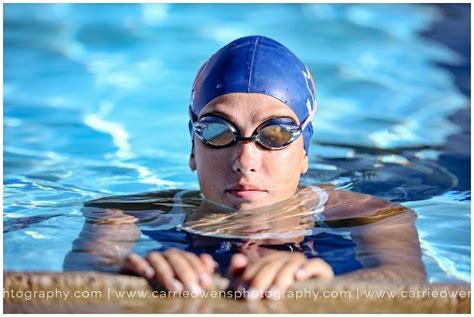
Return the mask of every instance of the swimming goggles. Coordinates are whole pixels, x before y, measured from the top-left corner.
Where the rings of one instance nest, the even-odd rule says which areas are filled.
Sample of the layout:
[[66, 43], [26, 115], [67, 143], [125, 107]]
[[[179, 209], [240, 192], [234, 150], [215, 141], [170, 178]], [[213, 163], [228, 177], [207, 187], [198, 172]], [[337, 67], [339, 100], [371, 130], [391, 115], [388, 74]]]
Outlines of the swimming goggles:
[[232, 123], [221, 117], [216, 115], [206, 115], [199, 120], [192, 122], [193, 129], [197, 136], [202, 142], [210, 147], [217, 148], [224, 148], [232, 145], [240, 141], [254, 142], [266, 149], [273, 150], [279, 150], [285, 148], [299, 137], [309, 121], [308, 119], [299, 126], [294, 120], [288, 117], [270, 118], [259, 125], [250, 137], [243, 137], [240, 132]]

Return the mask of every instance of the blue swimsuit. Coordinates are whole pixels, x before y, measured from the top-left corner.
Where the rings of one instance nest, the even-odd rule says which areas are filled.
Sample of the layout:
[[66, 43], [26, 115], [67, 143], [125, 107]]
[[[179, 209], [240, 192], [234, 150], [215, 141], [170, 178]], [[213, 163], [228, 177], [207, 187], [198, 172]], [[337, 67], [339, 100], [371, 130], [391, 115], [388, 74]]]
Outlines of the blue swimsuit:
[[[288, 243], [279, 245], [269, 245], [259, 246], [266, 248], [296, 252], [303, 252], [307, 258], [313, 258], [318, 257], [326, 261], [332, 268], [336, 275], [354, 271], [363, 267], [356, 258], [356, 245], [352, 240], [345, 238], [340, 235], [325, 232], [310, 236], [306, 236], [304, 240], [299, 244]], [[241, 240], [217, 238], [205, 238], [211, 242], [203, 246], [194, 245], [192, 234], [180, 231], [176, 229], [170, 229], [168, 230], [141, 230], [144, 234], [160, 243], [159, 251], [163, 251], [171, 248], [175, 248], [199, 254], [206, 253], [210, 254], [220, 265], [220, 273], [225, 274], [230, 263], [230, 259], [233, 254], [238, 252], [238, 248], [244, 243]]]

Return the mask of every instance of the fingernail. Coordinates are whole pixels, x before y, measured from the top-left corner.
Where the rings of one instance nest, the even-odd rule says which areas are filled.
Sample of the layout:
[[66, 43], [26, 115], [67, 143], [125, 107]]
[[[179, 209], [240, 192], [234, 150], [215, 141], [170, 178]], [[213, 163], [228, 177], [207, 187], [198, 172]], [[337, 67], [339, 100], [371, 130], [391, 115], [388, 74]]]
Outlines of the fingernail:
[[200, 287], [196, 284], [195, 283], [191, 283], [190, 285], [189, 283], [189, 289], [191, 292], [200, 293], [202, 291], [201, 287]]
[[252, 301], [256, 300], [260, 298], [259, 293], [256, 289], [252, 288], [251, 287], [248, 291], [248, 296], [246, 298], [247, 300]]
[[295, 278], [299, 280], [300, 279], [304, 278], [304, 277], [306, 273], [307, 272], [303, 269], [299, 269], [295, 274]]
[[180, 282], [175, 279], [173, 280], [172, 280], [170, 284], [171, 288], [172, 291], [181, 292], [183, 290], [183, 286]]
[[280, 299], [281, 296], [279, 288], [273, 287], [268, 290], [269, 297], [268, 295], [268, 297], [269, 299], [276, 300]]
[[143, 272], [146, 277], [146, 278], [150, 279], [154, 276], [155, 272], [154, 272], [153, 268], [149, 267], [146, 267]]
[[204, 284], [206, 285], [210, 285], [212, 282], [211, 278], [206, 274], [200, 274], [199, 277], [200, 281]]

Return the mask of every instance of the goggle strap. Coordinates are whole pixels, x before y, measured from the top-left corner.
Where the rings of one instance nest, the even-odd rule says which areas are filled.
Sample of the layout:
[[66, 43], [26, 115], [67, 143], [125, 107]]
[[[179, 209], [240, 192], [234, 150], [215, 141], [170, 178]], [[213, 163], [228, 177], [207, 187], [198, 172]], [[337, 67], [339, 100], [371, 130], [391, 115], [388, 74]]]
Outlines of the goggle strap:
[[197, 121], [197, 117], [193, 110], [192, 109], [190, 105], [189, 107], [188, 114], [189, 114], [191, 121], [193, 124]]

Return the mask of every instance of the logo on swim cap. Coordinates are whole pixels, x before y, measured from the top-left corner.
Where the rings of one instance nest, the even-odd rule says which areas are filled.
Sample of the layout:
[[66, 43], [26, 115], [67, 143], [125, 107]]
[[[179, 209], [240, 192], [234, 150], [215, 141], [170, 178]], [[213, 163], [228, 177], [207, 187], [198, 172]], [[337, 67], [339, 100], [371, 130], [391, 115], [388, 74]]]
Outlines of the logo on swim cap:
[[311, 98], [308, 98], [306, 103], [308, 110], [309, 115], [313, 110], [316, 105], [315, 104], [315, 100], [313, 92], [314, 88], [314, 82], [312, 78], [311, 74], [308, 68], [306, 66], [306, 71], [307, 72], [303, 71], [302, 72], [306, 81], [306, 86]]
[[203, 108], [216, 97], [230, 93], [259, 93], [274, 97], [288, 106], [294, 111], [300, 122], [307, 122], [303, 130], [304, 146], [307, 153], [313, 130], [311, 120], [316, 109], [315, 88], [313, 80], [308, 68], [287, 48], [275, 40], [262, 36], [248, 36], [236, 40], [230, 43], [211, 56], [199, 70], [194, 82], [190, 103], [190, 114], [197, 117]]

